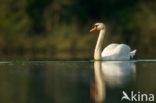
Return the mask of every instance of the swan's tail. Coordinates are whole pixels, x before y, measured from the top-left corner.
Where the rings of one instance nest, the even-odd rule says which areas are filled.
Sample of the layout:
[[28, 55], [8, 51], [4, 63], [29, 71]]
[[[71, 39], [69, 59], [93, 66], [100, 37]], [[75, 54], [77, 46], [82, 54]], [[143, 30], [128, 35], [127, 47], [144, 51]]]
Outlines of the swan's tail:
[[136, 52], [136, 49], [130, 52], [131, 59], [132, 58], [133, 58]]

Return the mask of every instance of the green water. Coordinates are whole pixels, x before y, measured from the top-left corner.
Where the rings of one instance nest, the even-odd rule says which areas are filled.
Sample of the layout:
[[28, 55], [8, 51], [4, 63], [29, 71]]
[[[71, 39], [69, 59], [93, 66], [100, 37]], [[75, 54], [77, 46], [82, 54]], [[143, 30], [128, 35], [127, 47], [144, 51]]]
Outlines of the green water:
[[132, 91], [136, 92], [149, 94], [150, 92], [156, 96], [156, 60], [138, 60], [134, 61], [32, 61], [14, 62], [10, 61], [6, 62], [0, 62], [0, 103], [97, 103], [128, 103], [130, 102], [127, 100], [120, 101], [123, 95], [122, 92], [125, 91], [128, 95]]

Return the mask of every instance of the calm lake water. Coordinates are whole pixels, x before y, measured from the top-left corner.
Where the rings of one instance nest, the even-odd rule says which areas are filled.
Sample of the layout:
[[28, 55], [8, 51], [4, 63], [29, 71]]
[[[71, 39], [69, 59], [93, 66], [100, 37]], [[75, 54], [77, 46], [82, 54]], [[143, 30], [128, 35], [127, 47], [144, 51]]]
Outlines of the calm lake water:
[[[12, 62], [0, 62], [0, 103], [131, 103], [138, 101], [137, 103], [141, 103], [145, 102], [150, 103], [154, 99], [156, 103], [156, 60], [137, 60], [135, 61], [34, 61]], [[120, 100], [127, 94], [128, 98], [129, 96], [130, 101], [126, 99]], [[131, 98], [132, 93], [135, 97]], [[145, 96], [141, 97], [143, 93]]]

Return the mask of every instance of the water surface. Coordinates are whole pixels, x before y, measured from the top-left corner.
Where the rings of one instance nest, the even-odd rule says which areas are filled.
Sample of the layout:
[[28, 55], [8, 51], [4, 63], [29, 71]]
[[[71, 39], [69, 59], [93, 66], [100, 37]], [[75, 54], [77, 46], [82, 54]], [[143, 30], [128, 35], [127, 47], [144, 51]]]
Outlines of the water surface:
[[124, 91], [128, 94], [130, 94], [132, 90], [136, 93], [144, 93], [148, 94], [151, 93], [156, 95], [156, 60], [138, 60], [134, 61], [33, 61], [11, 62], [13, 61], [5, 62], [0, 62], [0, 103], [97, 103], [121, 103], [119, 102], [130, 103], [126, 100], [121, 101], [122, 96], [123, 96], [122, 92]]

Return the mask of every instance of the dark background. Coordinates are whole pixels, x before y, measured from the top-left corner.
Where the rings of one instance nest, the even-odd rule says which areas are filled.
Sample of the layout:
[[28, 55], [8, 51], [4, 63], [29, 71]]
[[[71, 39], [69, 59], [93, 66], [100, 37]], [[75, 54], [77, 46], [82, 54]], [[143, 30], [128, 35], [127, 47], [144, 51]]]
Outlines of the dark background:
[[95, 22], [105, 22], [107, 29], [107, 35], [104, 42], [104, 47], [109, 44], [114, 42], [119, 43], [124, 43], [130, 45], [132, 49], [137, 49], [136, 59], [145, 59], [150, 58], [152, 59], [156, 57], [156, 5], [156, 0], [1, 0], [0, 3], [0, 60], [84, 60], [93, 58], [93, 53], [97, 38], [98, 35], [94, 35], [93, 33], [89, 33], [89, 30]]

